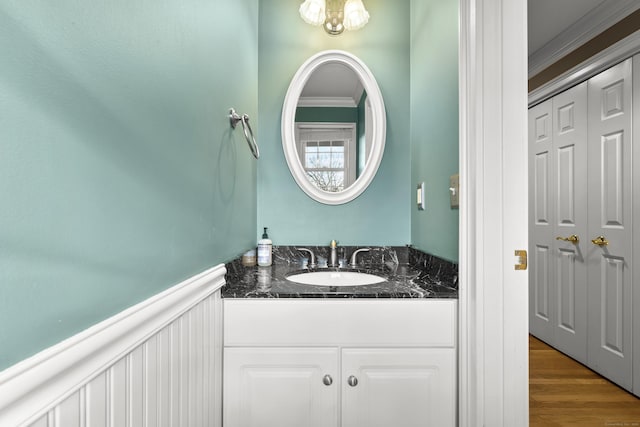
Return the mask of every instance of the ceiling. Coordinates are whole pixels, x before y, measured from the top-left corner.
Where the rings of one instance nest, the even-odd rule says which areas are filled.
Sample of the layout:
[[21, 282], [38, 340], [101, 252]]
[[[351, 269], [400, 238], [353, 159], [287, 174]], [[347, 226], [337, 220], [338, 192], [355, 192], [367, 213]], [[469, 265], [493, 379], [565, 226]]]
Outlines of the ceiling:
[[602, 3], [607, 0], [528, 0], [528, 54], [530, 55], [538, 50], [593, 9]]
[[[623, 0], [528, 0], [528, 55], [532, 60], [531, 55], [538, 51], [594, 9], [604, 3], [608, 3], [605, 7], [609, 9], [623, 8], [622, 4], [630, 2]], [[317, 71], [305, 87], [301, 97], [336, 97], [357, 92], [354, 88], [357, 82], [357, 77], [347, 69], [335, 65]], [[334, 93], [326, 93], [332, 87]]]
[[[350, 100], [349, 104], [353, 106], [357, 106], [363, 91], [363, 87], [357, 74], [348, 66], [341, 63], [334, 62], [330, 62], [321, 65], [314, 70], [305, 85], [300, 96], [302, 100], [306, 98], [342, 100]], [[311, 106], [308, 102], [305, 106]]]

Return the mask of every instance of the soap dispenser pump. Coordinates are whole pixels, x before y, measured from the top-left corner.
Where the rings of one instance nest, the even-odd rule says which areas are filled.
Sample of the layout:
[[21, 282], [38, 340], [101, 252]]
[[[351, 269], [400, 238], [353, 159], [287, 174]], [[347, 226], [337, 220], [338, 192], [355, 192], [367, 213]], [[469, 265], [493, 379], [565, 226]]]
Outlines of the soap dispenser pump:
[[262, 234], [262, 238], [258, 241], [257, 256], [257, 260], [258, 266], [270, 266], [272, 263], [272, 242], [269, 238], [267, 231], [267, 227], [264, 227], [264, 233]]

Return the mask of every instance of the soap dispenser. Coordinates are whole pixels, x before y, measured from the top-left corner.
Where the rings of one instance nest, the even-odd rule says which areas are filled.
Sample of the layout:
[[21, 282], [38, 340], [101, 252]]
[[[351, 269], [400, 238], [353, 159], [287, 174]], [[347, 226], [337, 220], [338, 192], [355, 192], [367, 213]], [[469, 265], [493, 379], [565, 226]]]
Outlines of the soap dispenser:
[[258, 241], [257, 256], [257, 260], [258, 266], [270, 266], [272, 263], [272, 242], [269, 238], [267, 231], [267, 227], [264, 227], [264, 233], [262, 234], [262, 238]]

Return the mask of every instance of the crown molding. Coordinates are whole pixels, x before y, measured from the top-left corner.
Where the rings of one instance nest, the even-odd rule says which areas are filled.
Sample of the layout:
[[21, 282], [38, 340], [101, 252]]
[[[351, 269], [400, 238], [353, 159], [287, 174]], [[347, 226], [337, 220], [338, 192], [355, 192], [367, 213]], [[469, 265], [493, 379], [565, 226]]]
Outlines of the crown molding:
[[298, 107], [348, 107], [353, 108], [357, 107], [357, 105], [352, 97], [300, 97], [298, 101]]
[[530, 108], [548, 99], [561, 92], [586, 80], [620, 62], [636, 54], [640, 53], [640, 31], [637, 31], [585, 61], [572, 68], [559, 76], [530, 92], [528, 96], [528, 106]]
[[640, 3], [636, 0], [605, 0], [557, 36], [528, 56], [528, 74], [529, 78], [536, 75], [562, 58], [638, 9], [640, 9]]

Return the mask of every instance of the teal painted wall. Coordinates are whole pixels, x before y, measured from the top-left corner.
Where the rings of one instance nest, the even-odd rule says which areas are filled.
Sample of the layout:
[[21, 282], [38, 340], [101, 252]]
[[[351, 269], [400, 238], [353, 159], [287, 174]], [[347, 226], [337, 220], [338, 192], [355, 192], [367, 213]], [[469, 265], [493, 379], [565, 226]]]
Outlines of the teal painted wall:
[[[458, 172], [458, 2], [454, 0], [413, 0], [411, 4], [411, 184], [413, 191], [411, 214], [411, 241], [415, 247], [428, 253], [453, 261], [458, 261], [458, 210], [450, 208], [449, 189], [449, 177]], [[415, 189], [418, 183], [424, 181], [426, 188], [426, 210], [418, 211], [415, 206]]]
[[[0, 4], [0, 184], [0, 325], [0, 370], [203, 270], [234, 257], [254, 245], [262, 226], [268, 226], [275, 244], [325, 244], [334, 237], [343, 244], [400, 245], [411, 242], [419, 249], [457, 261], [458, 213], [448, 205], [448, 176], [458, 171], [457, 105], [457, 0], [365, 1], [372, 17], [366, 28], [334, 38], [304, 23], [289, 0], [238, 0], [231, 2], [120, 0], [90, 5], [79, 0], [62, 0], [52, 4], [12, 0]], [[280, 142], [280, 113], [290, 79], [304, 59], [324, 49], [345, 49], [362, 58], [375, 74], [386, 102], [388, 135], [384, 159], [372, 186], [359, 198], [343, 206], [325, 206], [310, 200], [296, 185], [287, 168]], [[226, 114], [230, 106], [250, 115], [263, 157], [254, 161], [239, 130], [230, 131]], [[427, 184], [427, 211], [415, 211], [415, 185], [423, 179]]]
[[226, 115], [230, 106], [250, 115], [252, 124], [257, 128], [257, 52], [258, 0], [211, 1], [189, 0], [112, 0], [108, 2], [7, 0], [0, 3], [0, 198], [0, 370], [195, 274], [234, 257], [255, 244], [256, 216], [256, 164], [239, 129], [231, 133]]
[[[365, 2], [371, 16], [369, 23], [362, 29], [335, 37], [328, 36], [321, 28], [308, 25], [299, 17], [298, 3], [287, 0], [265, 0], [260, 2], [259, 46], [259, 101], [261, 158], [258, 165], [258, 222], [256, 238], [264, 225], [269, 227], [269, 234], [275, 244], [327, 244], [334, 238], [344, 245], [402, 245], [410, 243], [410, 213], [409, 206], [411, 197], [409, 111], [409, 1], [369, 0]], [[356, 199], [344, 205], [330, 206], [315, 202], [299, 189], [287, 167], [281, 143], [280, 121], [283, 101], [291, 79], [301, 64], [312, 55], [325, 49], [341, 49], [351, 52], [364, 61], [375, 75], [385, 101], [387, 113], [387, 138], [384, 157], [377, 175], [368, 189]]]

